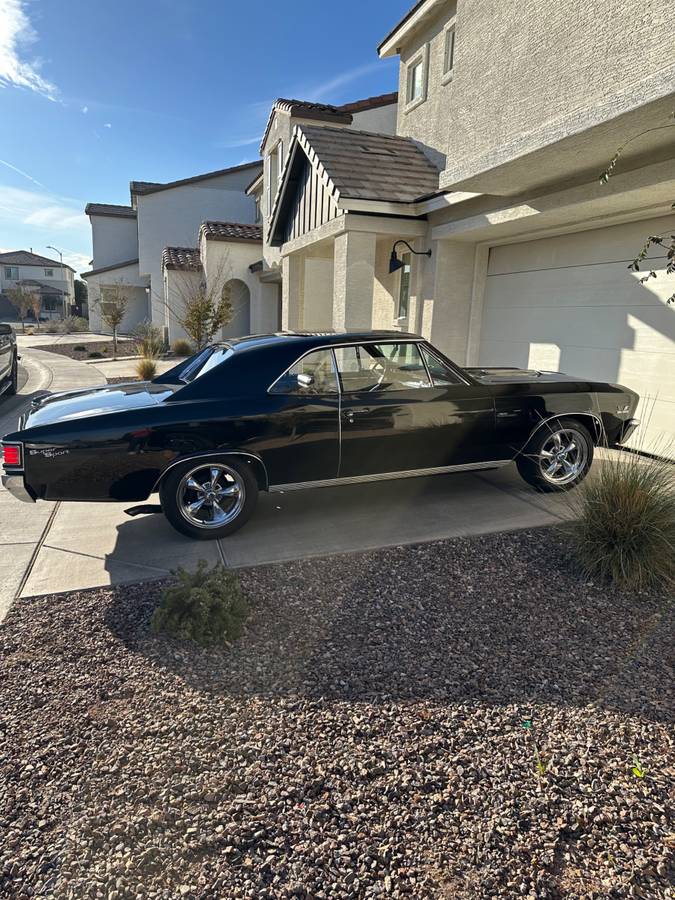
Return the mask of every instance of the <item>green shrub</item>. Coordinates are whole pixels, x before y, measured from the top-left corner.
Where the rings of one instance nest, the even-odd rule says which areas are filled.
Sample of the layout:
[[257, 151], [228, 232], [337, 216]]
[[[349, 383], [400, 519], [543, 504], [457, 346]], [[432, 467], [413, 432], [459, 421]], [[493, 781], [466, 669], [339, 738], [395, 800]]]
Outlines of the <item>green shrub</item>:
[[149, 381], [156, 377], [157, 372], [157, 368], [155, 360], [151, 358], [140, 358], [136, 364], [136, 371], [142, 381]]
[[86, 346], [81, 344], [78, 344], [73, 346], [73, 352], [86, 352]]
[[598, 459], [593, 471], [577, 490], [573, 511], [577, 517], [570, 527], [578, 556], [586, 574], [611, 580], [623, 589], [672, 591], [675, 586], [675, 465], [666, 460], [624, 452]]
[[163, 330], [146, 320], [138, 325], [135, 329], [133, 335], [138, 355], [146, 359], [155, 359], [159, 357], [164, 350], [164, 345]]
[[191, 344], [187, 339], [177, 339], [172, 346], [173, 353], [177, 356], [182, 357], [188, 357], [192, 355], [193, 351]]
[[91, 351], [87, 354], [90, 359], [100, 359], [104, 358], [104, 353], [94, 350], [96, 351]]
[[202, 646], [208, 646], [230, 642], [239, 636], [248, 611], [247, 603], [243, 596], [237, 576], [219, 564], [209, 571], [205, 560], [200, 560], [195, 572], [191, 573], [180, 567], [174, 574], [178, 580], [164, 591], [160, 605], [154, 611], [151, 622], [153, 632], [165, 632], [176, 638], [194, 641]]

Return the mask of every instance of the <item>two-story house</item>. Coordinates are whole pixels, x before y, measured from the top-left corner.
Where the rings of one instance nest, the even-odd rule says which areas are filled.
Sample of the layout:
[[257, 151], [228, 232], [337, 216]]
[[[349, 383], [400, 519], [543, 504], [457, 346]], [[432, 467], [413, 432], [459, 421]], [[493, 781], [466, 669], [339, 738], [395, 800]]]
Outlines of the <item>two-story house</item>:
[[38, 295], [41, 300], [41, 310], [40, 315], [41, 319], [61, 318], [69, 314], [74, 298], [74, 271], [70, 266], [29, 251], [20, 250], [0, 253], [0, 319], [16, 319], [16, 312], [5, 293], [6, 289], [20, 285], [32, 294]]
[[[675, 310], [665, 303], [674, 290], [663, 250], [653, 246], [643, 267], [658, 274], [643, 285], [628, 267], [649, 235], [675, 233], [675, 134], [672, 117], [675, 98], [675, 34], [667, 8], [654, 0], [585, 2], [500, 4], [478, 0], [420, 0], [380, 43], [379, 56], [400, 59], [396, 132], [378, 128], [346, 129], [329, 120], [297, 121], [285, 136], [282, 180], [265, 218], [266, 257], [278, 252], [283, 273], [283, 325], [292, 328], [399, 328], [423, 333], [460, 363], [511, 365], [565, 371], [595, 379], [626, 383], [642, 394], [651, 410], [648, 437], [675, 436]], [[624, 151], [607, 185], [598, 178], [621, 145]], [[265, 137], [266, 176], [281, 167], [270, 156], [270, 136]]]

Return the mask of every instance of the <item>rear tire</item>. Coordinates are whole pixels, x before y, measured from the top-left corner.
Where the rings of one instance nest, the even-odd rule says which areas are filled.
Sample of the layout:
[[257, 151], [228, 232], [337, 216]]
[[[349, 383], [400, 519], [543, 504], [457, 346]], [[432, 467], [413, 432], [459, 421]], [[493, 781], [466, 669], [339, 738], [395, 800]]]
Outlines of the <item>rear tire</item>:
[[199, 540], [213, 540], [228, 536], [235, 532], [247, 522], [256, 507], [259, 490], [257, 480], [248, 463], [234, 458], [221, 458], [191, 460], [173, 467], [160, 485], [160, 498], [163, 512], [167, 519], [176, 530], [189, 537]]
[[567, 491], [579, 484], [586, 476], [593, 462], [594, 446], [593, 439], [587, 428], [575, 419], [564, 417], [542, 424], [518, 456], [516, 462], [521, 477], [540, 492], [556, 492]]

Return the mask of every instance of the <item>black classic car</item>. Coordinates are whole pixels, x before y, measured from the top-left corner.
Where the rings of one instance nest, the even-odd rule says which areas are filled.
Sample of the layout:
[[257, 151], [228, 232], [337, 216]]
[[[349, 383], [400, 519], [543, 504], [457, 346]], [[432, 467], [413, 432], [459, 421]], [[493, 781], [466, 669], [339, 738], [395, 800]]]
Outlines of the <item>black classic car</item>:
[[0, 323], [0, 395], [11, 395], [16, 393], [18, 378], [18, 363], [19, 357], [16, 344], [16, 340], [13, 329], [7, 324]]
[[209, 347], [151, 382], [114, 385], [36, 397], [14, 433], [4, 437], [4, 486], [23, 500], [141, 501], [158, 491], [162, 510], [175, 529], [194, 538], [218, 538], [234, 532], [251, 517], [260, 490], [281, 490], [492, 468], [515, 462], [523, 478], [539, 491], [569, 490], [588, 473], [597, 443], [620, 444], [634, 430], [638, 396], [627, 388], [546, 372], [509, 369], [459, 367], [417, 334], [380, 331], [356, 333], [288, 333], [243, 337]]

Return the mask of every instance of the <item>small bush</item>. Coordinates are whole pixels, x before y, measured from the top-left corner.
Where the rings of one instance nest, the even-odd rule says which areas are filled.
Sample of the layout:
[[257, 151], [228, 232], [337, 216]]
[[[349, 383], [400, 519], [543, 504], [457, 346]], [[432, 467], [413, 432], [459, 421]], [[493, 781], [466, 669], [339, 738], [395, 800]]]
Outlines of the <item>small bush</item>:
[[177, 339], [172, 346], [173, 353], [177, 356], [182, 357], [188, 357], [192, 355], [193, 351], [192, 347], [189, 341], [185, 339]]
[[62, 320], [61, 327], [65, 333], [79, 333], [88, 331], [89, 327], [87, 320], [78, 316], [68, 316]]
[[133, 335], [138, 355], [146, 359], [155, 359], [159, 357], [164, 350], [164, 341], [162, 329], [155, 326], [150, 322], [146, 320], [138, 325], [134, 331]]
[[44, 324], [44, 331], [48, 334], [56, 334], [62, 332], [62, 323], [55, 320], [51, 320]]
[[157, 371], [156, 360], [149, 358], [140, 358], [136, 364], [136, 371], [142, 381], [149, 381], [156, 377]]
[[86, 348], [87, 349], [85, 345], [78, 344], [73, 346], [73, 352], [86, 352]]
[[160, 604], [153, 613], [151, 627], [154, 632], [165, 632], [176, 638], [194, 641], [202, 646], [208, 646], [230, 642], [239, 636], [248, 611], [248, 606], [242, 594], [238, 577], [218, 564], [209, 572], [206, 561], [200, 560], [195, 572], [191, 573], [181, 568], [173, 573], [178, 580], [165, 590]]
[[675, 587], [675, 466], [669, 461], [628, 453], [621, 453], [608, 458], [599, 459], [595, 469], [575, 493], [574, 511], [578, 518], [570, 525], [578, 556], [587, 574], [611, 580], [623, 589], [642, 590], [654, 589], [672, 591]]
[[100, 359], [104, 358], [104, 354], [102, 352], [98, 351], [94, 350], [96, 351], [90, 351], [88, 354], [88, 358], [93, 359]]

